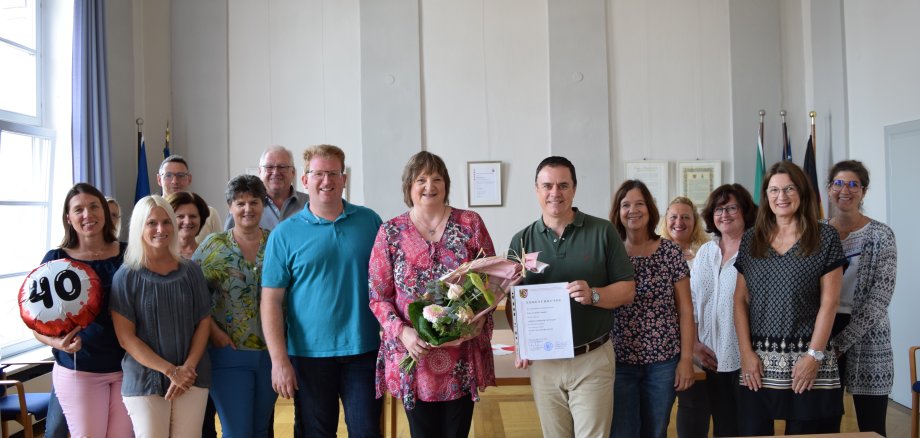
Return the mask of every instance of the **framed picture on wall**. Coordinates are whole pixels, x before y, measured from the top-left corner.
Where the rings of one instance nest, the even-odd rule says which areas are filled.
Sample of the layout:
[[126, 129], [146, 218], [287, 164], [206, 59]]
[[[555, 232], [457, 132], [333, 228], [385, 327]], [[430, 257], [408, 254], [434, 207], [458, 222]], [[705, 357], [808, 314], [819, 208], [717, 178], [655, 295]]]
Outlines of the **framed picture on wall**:
[[662, 213], [670, 201], [669, 194], [669, 161], [641, 160], [643, 161], [627, 161], [625, 171], [626, 179], [632, 179], [639, 180], [646, 184], [655, 200], [656, 205]]
[[716, 160], [712, 161], [677, 161], [678, 189], [679, 195], [687, 197], [696, 205], [697, 209], [701, 209], [704, 205], [710, 193], [721, 184], [721, 161]]
[[502, 206], [503, 202], [501, 189], [502, 187], [502, 178], [501, 161], [473, 161], [467, 163], [468, 188], [468, 207], [497, 206]]

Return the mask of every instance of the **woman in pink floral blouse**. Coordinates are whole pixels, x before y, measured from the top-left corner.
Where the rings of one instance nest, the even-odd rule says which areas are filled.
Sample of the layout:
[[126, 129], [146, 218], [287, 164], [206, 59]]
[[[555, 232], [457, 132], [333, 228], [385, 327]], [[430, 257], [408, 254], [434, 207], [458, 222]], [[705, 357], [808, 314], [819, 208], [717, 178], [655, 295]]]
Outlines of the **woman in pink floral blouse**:
[[[480, 216], [474, 212], [456, 209], [447, 205], [450, 181], [446, 166], [440, 157], [424, 151], [411, 157], [403, 172], [402, 181], [405, 202], [411, 209], [381, 225], [372, 251], [369, 268], [370, 308], [383, 327], [383, 336], [377, 362], [376, 390], [378, 399], [387, 392], [401, 399], [405, 408], [412, 436], [466, 437], [469, 432], [473, 411], [473, 402], [479, 399], [479, 390], [495, 385], [494, 366], [490, 342], [493, 326], [492, 317], [488, 316], [479, 335], [455, 347], [434, 347], [422, 340], [408, 321], [408, 305], [425, 294], [427, 284], [480, 255], [494, 256], [493, 244]], [[399, 363], [408, 354], [418, 359], [418, 367], [407, 373], [400, 369]]]

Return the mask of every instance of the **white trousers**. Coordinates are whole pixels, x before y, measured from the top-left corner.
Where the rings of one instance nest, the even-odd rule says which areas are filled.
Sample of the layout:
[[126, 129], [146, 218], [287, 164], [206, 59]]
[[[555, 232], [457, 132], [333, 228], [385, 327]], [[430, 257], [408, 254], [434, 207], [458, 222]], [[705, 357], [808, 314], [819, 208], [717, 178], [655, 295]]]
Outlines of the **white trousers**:
[[135, 438], [193, 438], [201, 436], [203, 420], [209, 390], [205, 388], [193, 387], [185, 393], [172, 401], [168, 401], [163, 397], [158, 395], [144, 396], [127, 396], [123, 397], [124, 404], [133, 423]]

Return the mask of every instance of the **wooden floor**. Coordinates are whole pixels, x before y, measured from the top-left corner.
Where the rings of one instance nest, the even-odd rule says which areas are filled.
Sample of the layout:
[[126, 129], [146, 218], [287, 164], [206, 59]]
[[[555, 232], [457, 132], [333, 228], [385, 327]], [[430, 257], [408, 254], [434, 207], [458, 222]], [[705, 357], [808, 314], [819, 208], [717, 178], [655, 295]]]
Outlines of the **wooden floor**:
[[[475, 406], [471, 437], [508, 438], [530, 438], [542, 436], [530, 386], [506, 386], [498, 388], [490, 388], [482, 394], [482, 401]], [[888, 437], [908, 437], [910, 429], [910, 411], [893, 402], [889, 402], [887, 421]], [[275, 438], [293, 438], [292, 428], [293, 422], [293, 407], [290, 401], [279, 400], [276, 410], [275, 423]], [[858, 428], [853, 410], [852, 398], [848, 395], [845, 399], [846, 414], [842, 422], [841, 432], [857, 432]], [[410, 436], [405, 416], [400, 406], [397, 438], [406, 438]], [[675, 421], [676, 407], [672, 411], [672, 418], [668, 433], [668, 437], [676, 437]], [[339, 436], [347, 436], [344, 420], [340, 411]], [[783, 430], [783, 421], [776, 421], [776, 431]]]

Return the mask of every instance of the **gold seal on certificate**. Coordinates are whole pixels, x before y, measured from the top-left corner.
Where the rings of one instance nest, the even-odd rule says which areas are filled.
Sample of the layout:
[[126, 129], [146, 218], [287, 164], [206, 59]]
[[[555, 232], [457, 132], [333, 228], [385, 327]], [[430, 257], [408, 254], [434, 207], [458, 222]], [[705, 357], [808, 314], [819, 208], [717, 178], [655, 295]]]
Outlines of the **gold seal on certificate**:
[[512, 286], [512, 291], [515, 341], [518, 355], [521, 359], [538, 360], [570, 358], [574, 357], [569, 294], [565, 283], [549, 283]]

